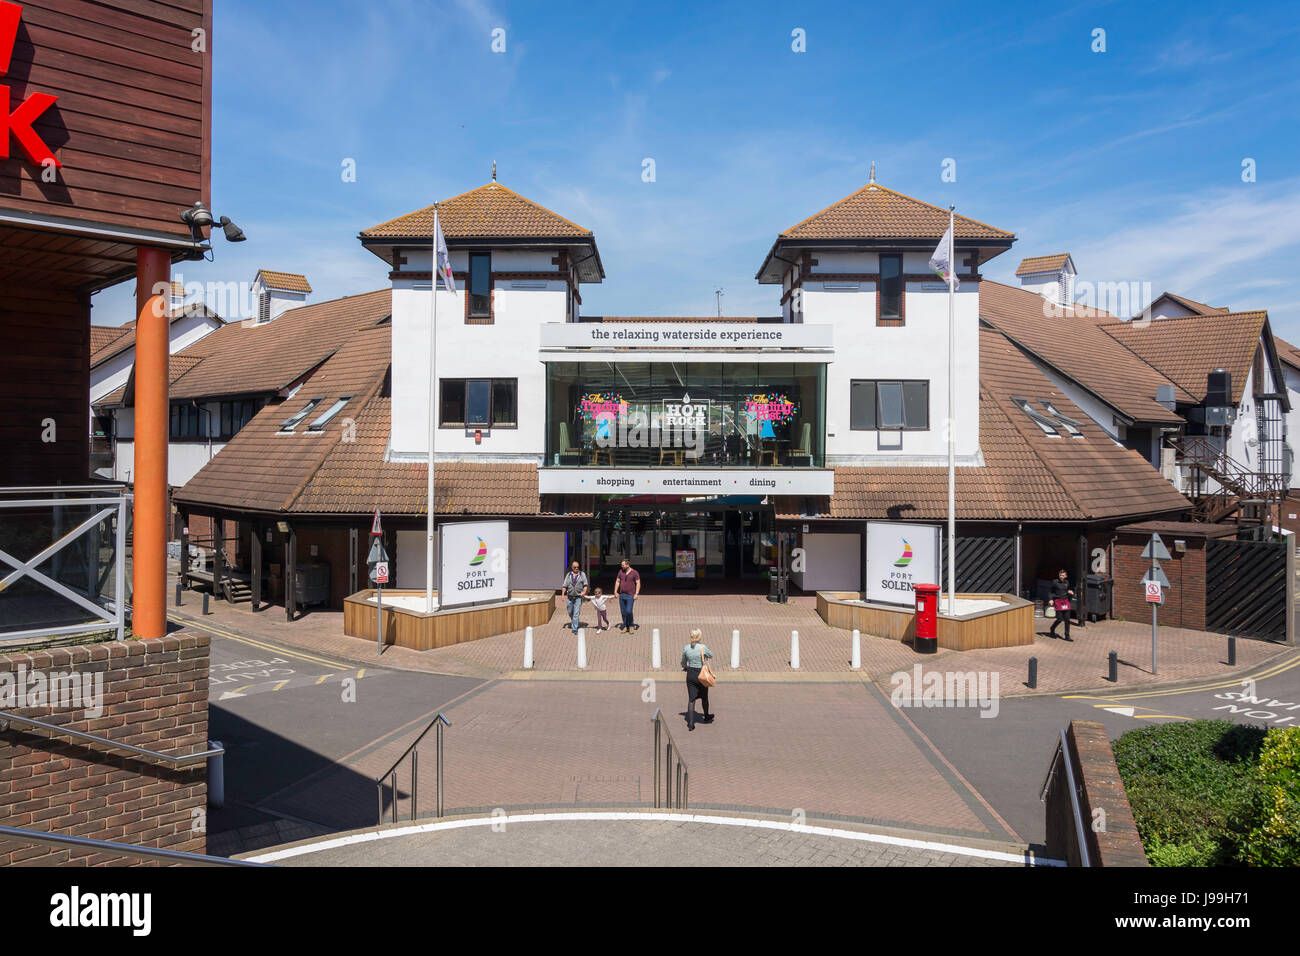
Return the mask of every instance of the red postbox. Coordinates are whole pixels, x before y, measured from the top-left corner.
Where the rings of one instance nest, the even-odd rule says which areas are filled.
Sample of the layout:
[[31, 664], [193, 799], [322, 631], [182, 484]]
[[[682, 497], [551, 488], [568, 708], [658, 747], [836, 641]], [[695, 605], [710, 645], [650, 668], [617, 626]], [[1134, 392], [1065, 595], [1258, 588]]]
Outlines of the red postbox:
[[920, 653], [937, 653], [937, 612], [940, 589], [939, 585], [929, 584], [915, 584], [914, 588], [916, 617], [915, 650]]

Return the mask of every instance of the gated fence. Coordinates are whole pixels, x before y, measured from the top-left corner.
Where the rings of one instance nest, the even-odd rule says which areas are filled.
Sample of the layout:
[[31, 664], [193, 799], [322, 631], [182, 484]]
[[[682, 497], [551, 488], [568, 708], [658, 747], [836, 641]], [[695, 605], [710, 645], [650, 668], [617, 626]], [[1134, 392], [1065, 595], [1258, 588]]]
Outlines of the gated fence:
[[[1016, 559], [1014, 537], [957, 537], [956, 544], [955, 584], [958, 593], [1015, 593]], [[942, 587], [947, 587], [948, 537], [942, 535]]]
[[1206, 628], [1216, 632], [1260, 637], [1272, 640], [1285, 639], [1288, 604], [1286, 543], [1282, 542], [1261, 542], [1226, 540], [1208, 540], [1206, 550]]

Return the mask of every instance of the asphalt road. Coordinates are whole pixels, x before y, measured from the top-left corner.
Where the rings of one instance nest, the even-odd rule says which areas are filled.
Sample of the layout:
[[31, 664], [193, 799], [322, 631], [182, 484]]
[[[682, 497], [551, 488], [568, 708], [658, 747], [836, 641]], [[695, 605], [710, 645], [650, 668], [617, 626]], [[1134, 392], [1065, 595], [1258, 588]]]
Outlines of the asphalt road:
[[1041, 844], [1045, 830], [1044, 809], [1037, 796], [1057, 741], [1057, 734], [1073, 719], [1100, 721], [1113, 740], [1129, 730], [1152, 724], [1195, 719], [1221, 719], [1270, 727], [1300, 726], [1300, 651], [1292, 651], [1280, 661], [1255, 670], [1248, 678], [1208, 680], [1177, 687], [1121, 692], [1111, 695], [1071, 695], [1002, 699], [995, 718], [981, 717], [979, 708], [904, 708], [904, 712], [1027, 844]]
[[208, 830], [213, 834], [272, 819], [259, 805], [279, 792], [409, 723], [412, 740], [440, 707], [483, 683], [473, 678], [414, 673], [379, 667], [362, 667], [259, 639], [246, 638], [218, 628], [223, 633], [212, 633], [209, 693], [210, 705], [210, 738], [221, 741], [227, 752], [225, 760], [226, 808], [209, 813]]

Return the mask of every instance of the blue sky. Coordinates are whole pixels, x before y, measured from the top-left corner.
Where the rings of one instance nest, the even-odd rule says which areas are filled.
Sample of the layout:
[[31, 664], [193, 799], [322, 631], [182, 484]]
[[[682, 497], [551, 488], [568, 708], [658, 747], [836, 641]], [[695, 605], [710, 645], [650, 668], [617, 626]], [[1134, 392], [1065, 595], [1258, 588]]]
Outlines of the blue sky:
[[[1282, 4], [1112, 3], [986, 5], [695, 3], [507, 3], [488, 0], [259, 3], [215, 0], [213, 207], [246, 229], [246, 244], [215, 243], [215, 262], [183, 265], [186, 282], [249, 281], [259, 267], [306, 273], [317, 301], [386, 286], [386, 267], [355, 240], [358, 230], [487, 182], [495, 159], [501, 183], [594, 231], [608, 278], [583, 290], [585, 314], [711, 314], [719, 286], [727, 315], [774, 315], [778, 297], [752, 278], [777, 233], [865, 184], [874, 159], [879, 183], [1017, 233], [1017, 245], [985, 268], [986, 275], [1007, 282], [1023, 256], [1070, 251], [1083, 281], [1144, 283], [1236, 309], [1268, 308], [1277, 333], [1300, 343], [1299, 24]], [[118, 324], [131, 316], [130, 283], [96, 296], [95, 323]], [[356, 160], [357, 182], [341, 179], [344, 160]], [[941, 181], [944, 159], [955, 160], [956, 182]], [[490, 49], [496, 28], [505, 29], [505, 53]], [[641, 179], [644, 159], [655, 160], [655, 182]], [[796, 28], [806, 35], [806, 53], [791, 50]], [[1241, 181], [1246, 158], [1254, 160], [1256, 182]], [[1105, 30], [1105, 52], [1092, 52], [1096, 29]]]

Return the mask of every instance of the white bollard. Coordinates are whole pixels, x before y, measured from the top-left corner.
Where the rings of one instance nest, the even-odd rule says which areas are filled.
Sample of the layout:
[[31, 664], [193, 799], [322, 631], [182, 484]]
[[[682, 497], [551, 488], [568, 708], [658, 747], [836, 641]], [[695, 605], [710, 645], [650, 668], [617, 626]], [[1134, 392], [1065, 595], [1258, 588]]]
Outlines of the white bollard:
[[657, 627], [652, 630], [652, 669], [660, 669], [662, 665], [662, 661], [660, 631]]
[[740, 633], [738, 629], [733, 629], [732, 633], [731, 652], [731, 661], [730, 663], [731, 669], [738, 669], [740, 665]]
[[532, 626], [528, 626], [525, 631], [524, 654], [524, 669], [532, 669], [534, 661], [534, 631]]
[[859, 629], [854, 629], [852, 633], [851, 669], [856, 670], [860, 670], [861, 666], [861, 637]]
[[585, 635], [585, 628], [580, 628], [578, 632], [577, 655], [577, 665], [579, 669], [586, 669], [587, 665], [587, 659]]
[[799, 635], [797, 630], [792, 630], [791, 635], [791, 650], [790, 665], [792, 669], [799, 669], [800, 665], [799, 654]]

